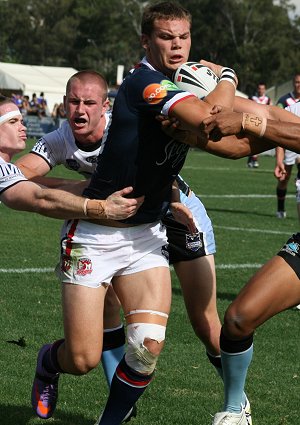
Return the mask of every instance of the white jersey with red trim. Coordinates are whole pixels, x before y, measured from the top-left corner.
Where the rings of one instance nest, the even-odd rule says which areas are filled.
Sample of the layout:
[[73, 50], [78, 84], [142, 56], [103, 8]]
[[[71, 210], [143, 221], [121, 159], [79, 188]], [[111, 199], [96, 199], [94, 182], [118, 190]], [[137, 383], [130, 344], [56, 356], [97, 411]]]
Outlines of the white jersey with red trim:
[[252, 96], [251, 100], [252, 100], [259, 104], [270, 105], [272, 104], [272, 102], [270, 98], [268, 96], [264, 95], [262, 96]]
[[27, 179], [23, 174], [19, 168], [15, 165], [11, 163], [7, 163], [5, 160], [0, 157], [0, 194], [5, 190], [21, 181], [27, 181]]
[[92, 151], [89, 149], [85, 150], [81, 147], [78, 147], [69, 124], [66, 120], [60, 128], [50, 133], [43, 136], [34, 146], [31, 151], [31, 153], [37, 154], [45, 160], [51, 168], [55, 167], [57, 165], [63, 165], [67, 168], [78, 172], [88, 178], [91, 176], [95, 169], [101, 145], [105, 143], [107, 132], [111, 118], [111, 111], [105, 113], [106, 124], [104, 133], [102, 139], [97, 143]]

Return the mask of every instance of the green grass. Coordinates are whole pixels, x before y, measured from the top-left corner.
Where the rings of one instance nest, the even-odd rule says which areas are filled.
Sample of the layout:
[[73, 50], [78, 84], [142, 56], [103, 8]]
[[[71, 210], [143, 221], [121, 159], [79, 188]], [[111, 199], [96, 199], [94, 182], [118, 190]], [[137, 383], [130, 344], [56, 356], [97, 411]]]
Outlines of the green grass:
[[[30, 393], [37, 352], [41, 344], [63, 336], [60, 301], [60, 286], [52, 271], [41, 273], [5, 273], [2, 269], [54, 268], [59, 256], [59, 233], [62, 222], [32, 214], [12, 211], [0, 204], [1, 238], [0, 283], [1, 287], [0, 304], [1, 311], [0, 320], [0, 423], [4, 425], [42, 424], [42, 420], [31, 414]], [[274, 157], [260, 156], [260, 169], [250, 171], [246, 166], [246, 160], [232, 161], [217, 158], [198, 151], [191, 151], [182, 173], [196, 193], [200, 194], [214, 225], [217, 247], [216, 259], [218, 290], [218, 308], [222, 318], [226, 308], [256, 269], [256, 264], [261, 264], [276, 253], [291, 233], [298, 229], [295, 199], [290, 196], [287, 200], [287, 220], [279, 220], [275, 217], [276, 205], [275, 191], [276, 181], [273, 175]], [[155, 379], [138, 403], [138, 416], [131, 425], [210, 425], [210, 415], [220, 409], [222, 402], [222, 384], [207, 360], [204, 349], [193, 334], [184, 306], [178, 281], [173, 273], [173, 300], [165, 348], [159, 360]], [[289, 310], [272, 319], [256, 331], [254, 357], [247, 380], [247, 392], [252, 403], [254, 425], [299, 425], [300, 382], [299, 357], [300, 353], [299, 336], [300, 313], [295, 310]], [[100, 365], [97, 370], [83, 377], [63, 376], [60, 383], [60, 395], [55, 417], [46, 422], [57, 425], [92, 425], [104, 405], [108, 392]], [[16, 341], [23, 337], [27, 346], [22, 347], [7, 341]], [[61, 168], [56, 171], [56, 175], [72, 175]], [[291, 180], [290, 195], [295, 191]], [[262, 197], [245, 197], [252, 194]]]

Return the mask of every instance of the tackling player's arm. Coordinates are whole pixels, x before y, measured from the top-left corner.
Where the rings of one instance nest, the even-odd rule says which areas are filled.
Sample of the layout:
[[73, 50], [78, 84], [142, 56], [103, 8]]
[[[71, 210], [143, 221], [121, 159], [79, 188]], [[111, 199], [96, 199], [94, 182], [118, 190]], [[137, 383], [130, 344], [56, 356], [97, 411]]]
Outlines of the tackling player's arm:
[[84, 218], [101, 219], [109, 219], [118, 220], [125, 219], [134, 215], [143, 201], [143, 197], [129, 199], [125, 197], [133, 190], [129, 187], [110, 195], [106, 200], [92, 200], [78, 196], [72, 194], [61, 190], [44, 188], [30, 181], [21, 181], [16, 184], [12, 185], [1, 193], [0, 198], [3, 203], [12, 209], [33, 212], [50, 217], [60, 219]]
[[45, 177], [51, 170], [49, 163], [42, 157], [36, 154], [32, 153], [28, 153], [18, 159], [15, 163], [25, 176], [29, 180], [41, 185], [45, 186], [49, 188], [63, 188], [63, 190], [67, 190], [73, 193], [79, 194], [79, 191], [84, 189], [85, 185], [80, 181], [75, 180], [71, 179], [67, 179], [52, 177]]

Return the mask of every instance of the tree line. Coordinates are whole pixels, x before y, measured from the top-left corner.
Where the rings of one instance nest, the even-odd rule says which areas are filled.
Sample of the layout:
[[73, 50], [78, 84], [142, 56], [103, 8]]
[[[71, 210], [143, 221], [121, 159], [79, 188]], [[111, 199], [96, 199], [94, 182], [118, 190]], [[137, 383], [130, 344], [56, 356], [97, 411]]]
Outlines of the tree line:
[[[97, 70], [106, 77], [110, 85], [115, 85], [117, 65], [123, 64], [126, 72], [144, 55], [139, 42], [141, 13], [145, 5], [156, 1], [128, 0], [57, 0], [2, 0], [0, 19], [0, 61], [26, 64], [56, 66], [70, 66], [79, 70], [90, 68]], [[239, 89], [247, 93], [252, 93], [259, 81], [264, 81], [268, 86], [277, 85], [291, 78], [296, 72], [300, 72], [300, 19], [293, 15], [294, 7], [290, 0], [200, 0], [180, 0], [180, 4], [188, 9], [193, 15], [191, 60], [204, 59], [232, 67], [236, 70], [239, 76]]]

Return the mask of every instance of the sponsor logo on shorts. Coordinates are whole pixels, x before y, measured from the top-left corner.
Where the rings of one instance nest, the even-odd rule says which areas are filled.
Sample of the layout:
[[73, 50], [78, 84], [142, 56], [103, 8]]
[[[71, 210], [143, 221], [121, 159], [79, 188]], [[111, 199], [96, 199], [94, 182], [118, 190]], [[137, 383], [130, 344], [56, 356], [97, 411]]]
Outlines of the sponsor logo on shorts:
[[84, 257], [83, 258], [79, 258], [77, 262], [77, 269], [76, 274], [82, 276], [84, 276], [92, 273], [92, 263], [91, 259]]
[[289, 242], [291, 243], [288, 243], [280, 250], [286, 252], [293, 256], [298, 255], [300, 250], [300, 247], [298, 243], [294, 242]]
[[153, 83], [145, 87], [144, 91], [143, 92], [143, 97], [146, 102], [150, 104], [157, 104], [161, 102], [167, 95], [168, 90], [169, 91], [177, 91], [178, 87], [172, 82], [168, 80], [162, 80], [160, 84], [156, 83]]
[[186, 249], [190, 250], [194, 252], [198, 251], [203, 245], [201, 240], [200, 233], [201, 232], [195, 232], [197, 233], [190, 234], [186, 234]]
[[61, 264], [61, 268], [62, 272], [66, 272], [70, 270], [71, 266], [71, 257], [67, 255], [63, 255], [62, 257]]

